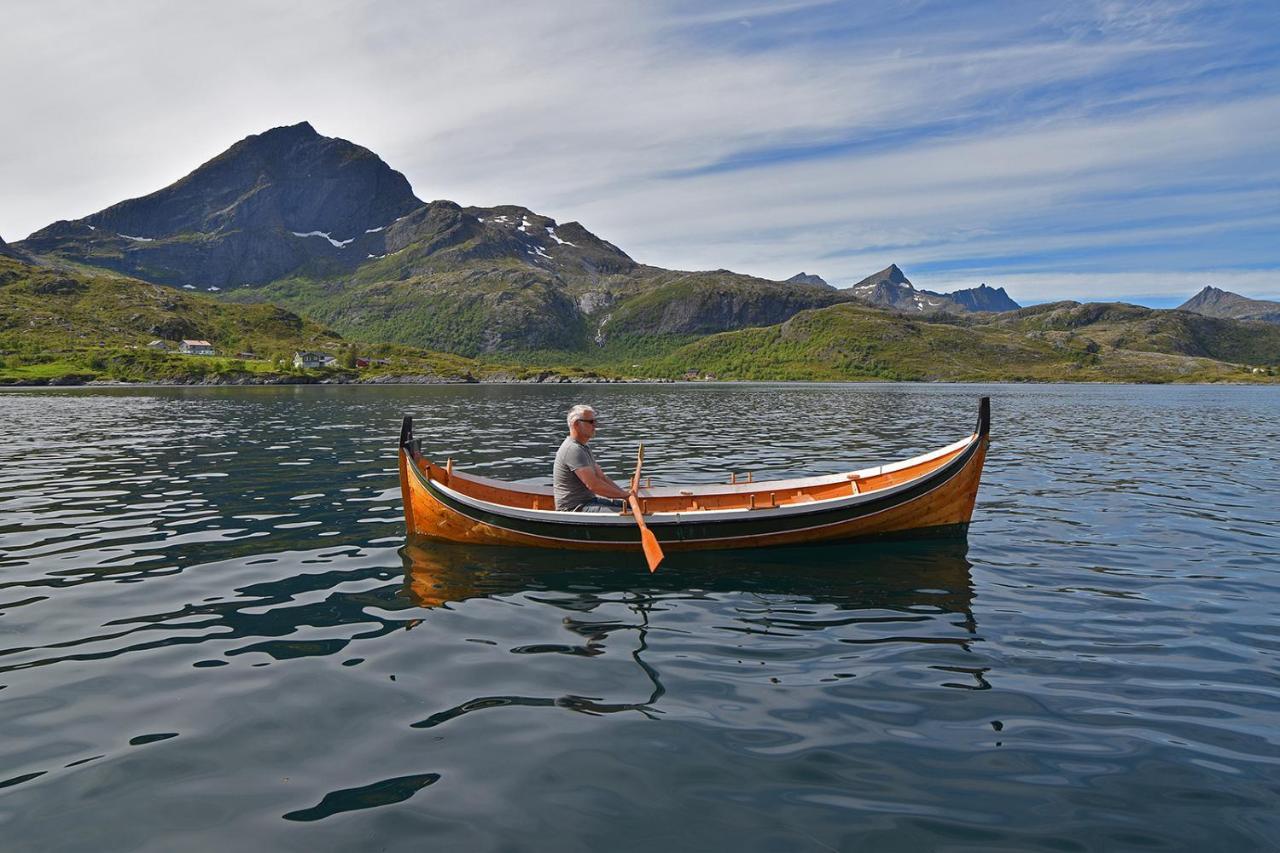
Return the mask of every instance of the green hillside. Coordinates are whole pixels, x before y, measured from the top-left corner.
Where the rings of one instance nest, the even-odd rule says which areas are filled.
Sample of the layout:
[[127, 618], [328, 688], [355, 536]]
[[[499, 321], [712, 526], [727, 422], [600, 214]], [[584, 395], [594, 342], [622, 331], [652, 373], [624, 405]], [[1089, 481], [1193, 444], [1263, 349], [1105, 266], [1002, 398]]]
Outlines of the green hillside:
[[722, 379], [777, 380], [1044, 381], [1199, 382], [1232, 381], [1274, 381], [1280, 362], [1280, 336], [1258, 328], [1218, 327], [1192, 315], [1121, 306], [1068, 303], [979, 318], [943, 318], [917, 319], [851, 304], [804, 312], [781, 324], [710, 336], [644, 362], [643, 368], [659, 376], [678, 377], [689, 371]]
[[[226, 304], [210, 296], [177, 290], [102, 271], [32, 266], [12, 258], [0, 257], [0, 382], [75, 383], [97, 379], [137, 381], [217, 381], [322, 378], [327, 372], [293, 371], [290, 361], [295, 350], [320, 350], [351, 363], [357, 350], [332, 330], [271, 304]], [[481, 369], [473, 361], [455, 356], [386, 345], [360, 348], [360, 354], [385, 360], [366, 374], [395, 373], [461, 378]], [[190, 356], [148, 348], [152, 340], [166, 341], [171, 351], [184, 338], [209, 340], [218, 356]]]
[[[996, 314], [910, 316], [841, 300], [844, 293], [801, 285], [793, 297], [774, 284], [722, 271], [691, 274], [644, 268], [569, 287], [552, 273], [496, 258], [396, 281], [328, 283], [296, 279], [241, 293], [307, 306], [315, 319], [263, 302], [236, 303], [88, 268], [40, 267], [0, 256], [0, 382], [75, 382], [99, 379], [170, 381], [362, 381], [430, 376], [446, 379], [519, 379], [537, 375], [681, 378], [690, 374], [747, 380], [1068, 381], [1182, 382], [1275, 381], [1280, 363], [1280, 326], [1112, 303], [1056, 303]], [[209, 339], [221, 355], [214, 359], [152, 351], [148, 342]], [[329, 352], [347, 367], [297, 373], [288, 361], [298, 348]], [[353, 370], [356, 354], [380, 360], [371, 367]], [[330, 321], [352, 331], [345, 339], [330, 327]], [[724, 326], [750, 326], [735, 331], [706, 334]], [[790, 319], [767, 325], [772, 311]], [[423, 341], [453, 353], [408, 344]], [[485, 355], [478, 362], [458, 351]]]
[[244, 302], [266, 300], [319, 320], [353, 341], [388, 341], [471, 356], [486, 354], [526, 360], [531, 352], [576, 351], [592, 360], [594, 349], [659, 351], [702, 335], [749, 326], [779, 323], [801, 310], [824, 307], [850, 299], [847, 293], [818, 285], [778, 283], [726, 271], [681, 272], [637, 265], [624, 273], [590, 275], [570, 268], [547, 268], [506, 257], [466, 260], [455, 266], [439, 254], [452, 255], [454, 250], [418, 257], [413, 246], [400, 255], [370, 261], [349, 278], [324, 280], [295, 277], [262, 287], [234, 291], [225, 298]]

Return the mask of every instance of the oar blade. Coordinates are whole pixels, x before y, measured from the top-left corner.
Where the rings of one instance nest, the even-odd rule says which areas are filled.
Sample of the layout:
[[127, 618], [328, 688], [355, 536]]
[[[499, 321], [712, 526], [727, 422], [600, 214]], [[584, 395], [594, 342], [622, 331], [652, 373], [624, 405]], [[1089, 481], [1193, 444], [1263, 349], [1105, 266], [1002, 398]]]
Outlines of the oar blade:
[[644, 521], [642, 512], [637, 497], [633, 493], [628, 500], [641, 535], [641, 544], [651, 573], [654, 573], [664, 558], [664, 555], [655, 535], [651, 532]]
[[664, 558], [664, 554], [654, 534], [646, 527], [641, 527], [641, 534], [642, 547], [651, 573], [654, 573]]

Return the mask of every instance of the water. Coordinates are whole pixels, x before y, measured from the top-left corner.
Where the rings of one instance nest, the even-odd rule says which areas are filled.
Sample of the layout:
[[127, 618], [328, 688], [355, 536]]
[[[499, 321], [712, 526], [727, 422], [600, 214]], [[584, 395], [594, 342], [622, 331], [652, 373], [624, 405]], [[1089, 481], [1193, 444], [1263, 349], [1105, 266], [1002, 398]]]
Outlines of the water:
[[[0, 399], [0, 850], [402, 850], [1264, 850], [1280, 848], [1280, 394], [1274, 389], [1181, 387], [728, 386], [156, 389], [5, 392]], [[654, 483], [723, 480], [731, 469], [763, 477], [859, 467], [932, 449], [969, 432], [982, 393], [993, 395], [993, 442], [968, 541], [674, 556], [651, 578], [639, 558], [434, 546], [404, 549], [393, 446], [402, 413], [413, 413], [427, 453], [487, 476], [545, 479], [570, 403], [591, 400], [601, 411], [598, 458], [624, 480], [641, 439]]]

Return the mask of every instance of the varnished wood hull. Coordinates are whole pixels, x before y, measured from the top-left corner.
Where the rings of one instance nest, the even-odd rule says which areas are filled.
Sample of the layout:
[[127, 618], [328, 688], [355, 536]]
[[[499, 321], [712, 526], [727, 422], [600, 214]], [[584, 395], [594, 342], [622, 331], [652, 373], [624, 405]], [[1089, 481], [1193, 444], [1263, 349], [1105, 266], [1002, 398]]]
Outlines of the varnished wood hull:
[[[962, 534], [970, 523], [989, 442], [989, 403], [983, 398], [977, 431], [967, 440], [912, 460], [848, 475], [714, 487], [641, 491], [646, 523], [666, 551], [747, 548], [883, 538]], [[584, 550], [640, 551], [639, 527], [631, 516], [550, 512], [544, 490], [468, 476], [430, 463], [418, 451], [410, 419], [406, 419], [400, 449], [400, 476], [407, 529], [411, 537], [477, 544]]]

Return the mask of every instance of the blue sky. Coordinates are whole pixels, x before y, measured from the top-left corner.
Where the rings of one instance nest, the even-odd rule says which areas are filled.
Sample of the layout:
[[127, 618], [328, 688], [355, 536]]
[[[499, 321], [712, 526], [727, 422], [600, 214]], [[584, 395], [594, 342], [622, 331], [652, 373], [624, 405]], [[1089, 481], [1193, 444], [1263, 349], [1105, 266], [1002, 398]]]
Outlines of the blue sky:
[[156, 2], [97, 4], [19, 1], [8, 5], [0, 55], [9, 121], [0, 140], [0, 234], [12, 241], [58, 218], [74, 218], [166, 185], [247, 134], [306, 119], [322, 133], [365, 144], [406, 175], [420, 197], [472, 204], [520, 203], [562, 221], [577, 220], [646, 263], [685, 269], [726, 268], [777, 279], [804, 270], [843, 286], [896, 261], [919, 287], [946, 290], [988, 282], [1022, 301], [1119, 299], [1157, 306], [1176, 305], [1208, 283], [1259, 298], [1280, 298], [1280, 11], [1278, 3], [933, 3], [573, 3], [231, 2], [176, 7]]

